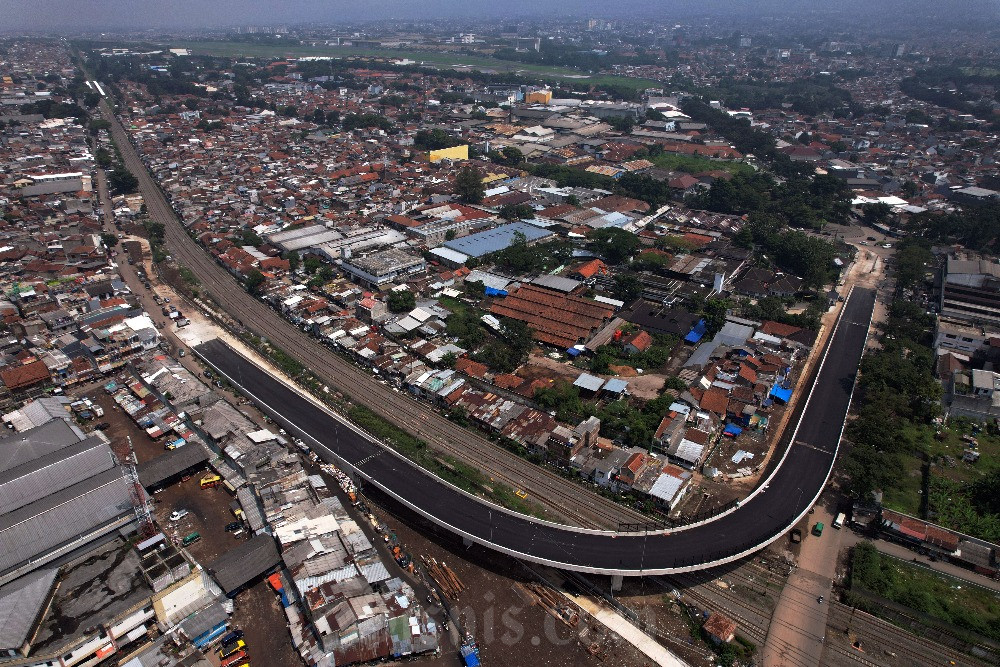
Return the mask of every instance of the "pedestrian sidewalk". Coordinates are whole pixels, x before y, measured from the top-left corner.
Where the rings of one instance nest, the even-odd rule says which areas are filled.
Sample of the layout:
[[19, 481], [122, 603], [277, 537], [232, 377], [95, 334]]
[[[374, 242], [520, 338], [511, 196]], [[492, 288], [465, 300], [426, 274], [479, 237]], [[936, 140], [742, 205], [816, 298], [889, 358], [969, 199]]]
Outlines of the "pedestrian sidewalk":
[[574, 604], [580, 607], [612, 631], [634, 646], [656, 664], [668, 667], [687, 667], [687, 664], [618, 613], [598, 603], [584, 595], [575, 597], [563, 591], [563, 595]]

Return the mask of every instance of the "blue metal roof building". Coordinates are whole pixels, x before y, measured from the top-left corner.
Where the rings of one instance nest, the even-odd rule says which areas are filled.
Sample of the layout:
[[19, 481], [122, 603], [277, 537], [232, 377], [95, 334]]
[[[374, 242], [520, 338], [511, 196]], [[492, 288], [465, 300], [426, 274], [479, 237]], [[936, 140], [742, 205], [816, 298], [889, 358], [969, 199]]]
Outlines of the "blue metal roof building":
[[506, 249], [513, 242], [515, 234], [521, 232], [529, 243], [553, 236], [552, 232], [521, 222], [513, 222], [495, 228], [445, 242], [443, 247], [477, 258]]

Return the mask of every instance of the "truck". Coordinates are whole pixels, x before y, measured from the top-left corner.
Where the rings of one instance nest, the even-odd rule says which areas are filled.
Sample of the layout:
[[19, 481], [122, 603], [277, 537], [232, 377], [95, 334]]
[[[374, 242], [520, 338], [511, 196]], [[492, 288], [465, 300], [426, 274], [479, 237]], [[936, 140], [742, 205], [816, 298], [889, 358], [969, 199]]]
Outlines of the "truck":
[[200, 479], [200, 485], [202, 489], [212, 488], [218, 486], [222, 483], [222, 478], [218, 475], [208, 475]]
[[182, 543], [183, 546], [188, 546], [200, 540], [201, 538], [200, 533], [196, 532], [193, 532], [183, 538]]
[[836, 517], [832, 523], [832, 527], [835, 529], [841, 529], [843, 525], [846, 518], [846, 514], [842, 512], [839, 512]]
[[812, 531], [815, 536], [820, 537], [824, 529], [824, 524], [821, 522], [816, 522], [813, 527]]

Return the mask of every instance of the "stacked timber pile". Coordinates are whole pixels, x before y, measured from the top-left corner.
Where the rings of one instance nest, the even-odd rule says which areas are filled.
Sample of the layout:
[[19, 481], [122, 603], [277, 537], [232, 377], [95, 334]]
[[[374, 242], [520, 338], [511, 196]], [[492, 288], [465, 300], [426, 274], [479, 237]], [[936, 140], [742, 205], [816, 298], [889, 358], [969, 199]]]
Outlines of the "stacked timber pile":
[[438, 589], [442, 594], [451, 599], [457, 601], [460, 595], [466, 587], [452, 570], [443, 561], [439, 562], [435, 559], [421, 556], [424, 566], [426, 570], [434, 581]]

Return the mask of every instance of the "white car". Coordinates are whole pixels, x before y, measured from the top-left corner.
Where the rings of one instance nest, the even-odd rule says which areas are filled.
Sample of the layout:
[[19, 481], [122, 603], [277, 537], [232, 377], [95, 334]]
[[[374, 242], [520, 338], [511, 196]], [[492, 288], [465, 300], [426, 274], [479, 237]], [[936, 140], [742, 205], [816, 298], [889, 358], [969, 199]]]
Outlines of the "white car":
[[176, 510], [170, 514], [169, 520], [172, 522], [178, 521], [189, 514], [189, 511], [185, 509]]

